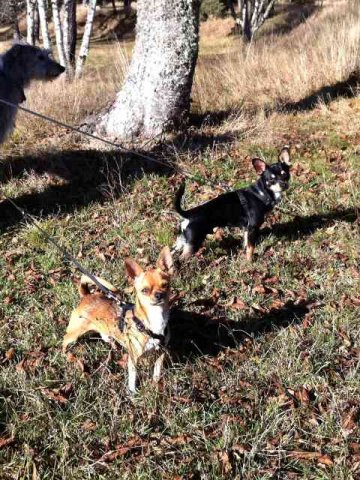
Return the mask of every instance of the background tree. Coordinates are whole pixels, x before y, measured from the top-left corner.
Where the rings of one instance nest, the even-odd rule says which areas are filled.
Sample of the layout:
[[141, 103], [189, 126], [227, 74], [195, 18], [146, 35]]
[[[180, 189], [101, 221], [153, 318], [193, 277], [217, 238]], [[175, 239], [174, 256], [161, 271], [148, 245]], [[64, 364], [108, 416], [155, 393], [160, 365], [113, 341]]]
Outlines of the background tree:
[[83, 66], [87, 58], [89, 50], [90, 40], [93, 24], [96, 11], [96, 6], [97, 0], [89, 0], [87, 8], [88, 8], [87, 20], [85, 25], [84, 32], [76, 65], [76, 70], [75, 74], [78, 78], [82, 72]]
[[128, 139], [138, 136], [151, 138], [164, 132], [180, 122], [186, 117], [190, 106], [190, 96], [198, 51], [198, 37], [200, 0], [137, 0], [137, 18], [135, 46], [129, 70], [124, 84], [109, 112], [104, 115], [100, 123], [100, 127], [106, 134]]
[[41, 32], [43, 45], [45, 49], [51, 50], [51, 43], [50, 39], [47, 19], [48, 15], [48, 6], [46, 0], [37, 0], [38, 6], [39, 17], [39, 21]]
[[243, 37], [246, 41], [251, 41], [256, 32], [270, 15], [275, 4], [276, 0], [238, 0], [238, 13], [235, 11], [232, 0], [228, 0], [228, 5], [236, 24], [241, 30]]
[[64, 44], [63, 27], [61, 22], [59, 4], [59, 0], [51, 0], [52, 12], [52, 16], [55, 34], [57, 49], [60, 65], [67, 66]]
[[0, 24], [4, 25], [8, 25], [8, 24], [12, 25], [13, 33], [14, 38], [18, 40], [22, 37], [21, 36], [18, 21], [18, 15], [24, 11], [26, 7], [26, 0], [0, 0]]
[[76, 54], [77, 27], [76, 0], [63, 0], [63, 21], [64, 43], [64, 47], [67, 65], [70, 72], [72, 74], [75, 68]]
[[34, 45], [36, 41], [36, 27], [35, 22], [36, 18], [35, 16], [36, 4], [36, 0], [28, 0], [26, 1], [27, 13], [27, 18], [26, 16], [27, 22], [27, 41], [30, 45]]

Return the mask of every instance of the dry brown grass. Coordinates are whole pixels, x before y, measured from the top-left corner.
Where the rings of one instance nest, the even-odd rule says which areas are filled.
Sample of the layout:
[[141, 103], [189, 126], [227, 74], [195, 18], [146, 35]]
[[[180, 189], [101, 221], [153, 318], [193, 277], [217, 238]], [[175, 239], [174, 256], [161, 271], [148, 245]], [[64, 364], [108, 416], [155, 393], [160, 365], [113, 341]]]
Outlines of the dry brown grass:
[[201, 111], [213, 109], [221, 110], [234, 109], [244, 106], [254, 110], [281, 103], [298, 101], [324, 86], [333, 84], [348, 77], [351, 72], [360, 67], [360, 11], [355, 1], [345, 4], [332, 4], [327, 5], [294, 30], [289, 35], [265, 37], [248, 46], [240, 44], [237, 53], [232, 49], [228, 54], [209, 59], [205, 57], [200, 60], [196, 76], [194, 95], [196, 108]]
[[[222, 125], [222, 130], [237, 132], [250, 132], [253, 141], [256, 132], [263, 138], [271, 138], [274, 125], [284, 118], [276, 112], [269, 117], [263, 113], [286, 103], [299, 101], [321, 88], [347, 78], [351, 72], [359, 68], [360, 56], [360, 12], [354, 1], [347, 4], [328, 2], [321, 10], [317, 10], [308, 20], [286, 35], [263, 37], [246, 47], [239, 38], [229, 36], [231, 25], [229, 19], [207, 21], [201, 29], [200, 55], [195, 77], [193, 93], [193, 111], [200, 113], [232, 110], [233, 115]], [[76, 125], [88, 116], [101, 111], [111, 100], [120, 87], [128, 66], [132, 43], [93, 45], [84, 78], [70, 84], [60, 78], [56, 83], [34, 85], [27, 93], [27, 107]], [[46, 142], [58, 129], [39, 120], [19, 114], [18, 129], [22, 139], [20, 148], [32, 148], [34, 138]], [[11, 149], [19, 138], [15, 135], [10, 142]]]

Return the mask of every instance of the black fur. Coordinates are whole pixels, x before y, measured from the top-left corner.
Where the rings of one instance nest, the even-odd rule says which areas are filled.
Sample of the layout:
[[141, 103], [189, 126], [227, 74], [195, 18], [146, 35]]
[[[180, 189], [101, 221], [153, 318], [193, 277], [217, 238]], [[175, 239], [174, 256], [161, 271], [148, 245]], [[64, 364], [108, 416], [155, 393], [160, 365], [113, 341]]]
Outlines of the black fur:
[[[203, 204], [188, 210], [182, 210], [181, 202], [185, 189], [185, 184], [182, 184], [176, 196], [174, 204], [176, 211], [185, 219], [189, 221], [188, 225], [181, 232], [183, 243], [187, 243], [188, 254], [183, 254], [183, 258], [197, 251], [205, 239], [207, 234], [212, 233], [215, 227], [241, 227], [247, 232], [248, 238], [246, 248], [250, 250], [254, 248], [260, 227], [264, 221], [265, 215], [272, 210], [276, 203], [280, 200], [272, 189], [277, 183], [280, 197], [283, 191], [288, 189], [290, 176], [289, 165], [289, 151], [286, 146], [281, 153], [278, 162], [269, 166], [259, 158], [253, 159], [253, 164], [260, 176], [256, 183], [246, 188], [223, 194]], [[251, 251], [249, 257], [253, 256]]]

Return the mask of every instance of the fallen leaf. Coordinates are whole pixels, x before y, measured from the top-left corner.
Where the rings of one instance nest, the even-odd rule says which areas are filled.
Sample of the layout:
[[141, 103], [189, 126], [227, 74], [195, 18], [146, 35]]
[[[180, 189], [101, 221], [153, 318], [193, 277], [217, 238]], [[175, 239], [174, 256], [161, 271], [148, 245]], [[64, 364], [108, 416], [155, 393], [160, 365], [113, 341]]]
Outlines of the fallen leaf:
[[15, 354], [15, 350], [14, 348], [10, 348], [5, 354], [5, 358], [8, 360], [12, 360], [14, 358]]
[[88, 418], [81, 426], [81, 428], [86, 431], [94, 431], [96, 428], [96, 424], [90, 420]]
[[68, 399], [58, 392], [58, 389], [51, 390], [46, 388], [42, 388], [41, 390], [44, 395], [51, 400], [55, 401], [62, 404], [66, 404], [68, 401]]
[[14, 436], [6, 438], [0, 437], [0, 449], [4, 447], [13, 443], [14, 443], [15, 439], [16, 438], [12, 437]]
[[325, 454], [318, 458], [318, 463], [325, 465], [329, 465], [327, 466], [333, 465], [334, 462], [328, 454]]
[[289, 451], [288, 453], [288, 457], [292, 458], [308, 460], [313, 460], [318, 459], [323, 455], [319, 452], [297, 451]]
[[241, 310], [243, 310], [247, 308], [246, 304], [240, 299], [238, 297], [234, 297], [232, 301], [228, 304], [226, 305], [229, 306], [231, 308]]
[[255, 285], [257, 286], [253, 287], [252, 291], [253, 293], [264, 294], [266, 291], [263, 285]]

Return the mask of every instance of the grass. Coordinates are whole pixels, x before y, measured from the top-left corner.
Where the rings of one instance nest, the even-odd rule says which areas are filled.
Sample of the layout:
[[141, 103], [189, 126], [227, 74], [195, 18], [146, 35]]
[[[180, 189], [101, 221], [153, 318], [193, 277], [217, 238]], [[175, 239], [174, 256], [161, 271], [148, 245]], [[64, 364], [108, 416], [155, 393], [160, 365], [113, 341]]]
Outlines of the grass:
[[[172, 317], [173, 338], [164, 378], [157, 391], [144, 374], [139, 395], [129, 399], [125, 389], [124, 355], [91, 336], [74, 345], [67, 360], [59, 350], [69, 315], [78, 300], [74, 279], [79, 275], [31, 225], [24, 225], [8, 205], [1, 203], [0, 272], [0, 365], [0, 479], [204, 479], [227, 478], [252, 479], [357, 479], [359, 474], [359, 231], [359, 97], [341, 98], [298, 112], [272, 107], [282, 103], [294, 103], [323, 87], [345, 79], [357, 53], [342, 58], [346, 32], [353, 31], [359, 17], [331, 4], [291, 32], [268, 41], [260, 38], [241, 65], [247, 73], [246, 81], [232, 52], [217, 60], [228, 68], [222, 78], [223, 94], [214, 89], [221, 70], [207, 68], [206, 58], [212, 47], [201, 54], [194, 92], [194, 112], [200, 115], [210, 112], [200, 125], [191, 126], [186, 135], [171, 138], [155, 150], [205, 180], [187, 182], [186, 204], [193, 204], [215, 195], [207, 179], [239, 187], [256, 179], [249, 158], [256, 153], [275, 161], [278, 147], [291, 142], [293, 159], [291, 191], [265, 225], [254, 263], [249, 266], [240, 247], [241, 232], [224, 231], [221, 239], [208, 238], [204, 250], [178, 273], [173, 283], [174, 301]], [[20, 115], [16, 132], [2, 149], [2, 187], [39, 218], [42, 226], [93, 271], [119, 285], [127, 299], [133, 298], [125, 278], [123, 260], [129, 254], [145, 265], [154, 262], [162, 245], [173, 243], [178, 223], [171, 203], [181, 177], [149, 166], [135, 168], [135, 159], [123, 159], [118, 152], [107, 151], [52, 126]], [[98, 112], [113, 96], [126, 69], [126, 56], [120, 56], [109, 68], [103, 60], [118, 47], [110, 46], [95, 47], [85, 78], [73, 85], [37, 86], [28, 93], [29, 106], [72, 123], [80, 123], [89, 114]], [[323, 69], [317, 60], [309, 73], [306, 61], [316, 59], [331, 28], [338, 41], [323, 49]], [[283, 59], [292, 59], [285, 80], [281, 83], [284, 70], [274, 68]], [[250, 83], [250, 69], [263, 63], [263, 70]], [[219, 44], [212, 35], [208, 42], [221, 50], [225, 47], [219, 32]], [[309, 74], [299, 78], [300, 64]], [[223, 117], [219, 112], [230, 107], [231, 112]]]

